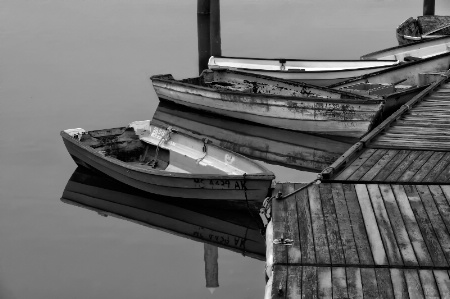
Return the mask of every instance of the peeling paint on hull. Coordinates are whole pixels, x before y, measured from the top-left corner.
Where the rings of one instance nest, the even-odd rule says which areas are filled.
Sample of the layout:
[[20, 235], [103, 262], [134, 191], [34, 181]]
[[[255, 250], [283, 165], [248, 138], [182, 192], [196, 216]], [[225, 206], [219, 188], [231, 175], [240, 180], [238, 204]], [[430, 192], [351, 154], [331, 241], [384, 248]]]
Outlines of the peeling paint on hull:
[[[156, 76], [152, 77], [154, 89], [160, 98], [199, 109], [235, 118], [242, 119], [275, 127], [319, 134], [328, 134], [358, 138], [365, 134], [370, 128], [373, 121], [380, 114], [384, 101], [380, 99], [364, 99], [364, 97], [357, 99], [334, 98], [300, 97], [234, 92], [218, 90], [211, 88], [199, 87], [193, 84], [187, 84], [174, 80], [160, 79]], [[343, 94], [336, 94], [337, 98]]]

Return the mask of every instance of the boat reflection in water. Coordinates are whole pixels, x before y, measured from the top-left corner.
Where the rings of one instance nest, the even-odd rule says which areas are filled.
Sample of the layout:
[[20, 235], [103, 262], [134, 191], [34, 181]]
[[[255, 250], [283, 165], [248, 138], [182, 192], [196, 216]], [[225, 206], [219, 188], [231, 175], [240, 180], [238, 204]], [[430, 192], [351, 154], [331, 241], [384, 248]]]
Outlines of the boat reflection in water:
[[166, 128], [170, 126], [179, 131], [196, 135], [202, 138], [207, 138], [214, 144], [249, 157], [269, 163], [307, 171], [320, 172], [331, 164], [352, 145], [356, 142], [356, 139], [334, 136], [319, 135], [320, 136], [276, 128], [216, 115], [168, 102], [160, 98], [160, 102], [151, 122], [156, 125]]
[[233, 251], [263, 261], [265, 260], [265, 241], [259, 230], [264, 226], [258, 211], [235, 206], [231, 203], [219, 203], [212, 201], [179, 200], [149, 193], [130, 187], [103, 174], [79, 166], [72, 175], [64, 190], [61, 200], [66, 203], [94, 211], [103, 216], [112, 216], [199, 242], [205, 243], [205, 263], [206, 285], [212, 293], [218, 285], [217, 247]]

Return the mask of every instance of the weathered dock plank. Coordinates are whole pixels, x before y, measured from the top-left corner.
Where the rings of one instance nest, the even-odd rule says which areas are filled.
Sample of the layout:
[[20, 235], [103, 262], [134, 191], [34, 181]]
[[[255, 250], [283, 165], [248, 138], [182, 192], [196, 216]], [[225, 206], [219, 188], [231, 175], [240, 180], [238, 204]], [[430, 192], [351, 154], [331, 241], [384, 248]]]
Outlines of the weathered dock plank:
[[320, 184], [319, 187], [320, 193], [320, 197], [325, 223], [327, 235], [328, 244], [330, 251], [331, 264], [345, 264], [344, 254], [343, 252], [336, 212], [333, 200], [332, 188], [331, 184]]
[[342, 184], [335, 184], [331, 184], [333, 198], [337, 219], [340, 236], [342, 244], [342, 248], [344, 253], [345, 262], [348, 264], [352, 264], [356, 265], [359, 264], [359, 260], [358, 253], [353, 231], [352, 225], [349, 214], [347, 202], [345, 198], [344, 189]]
[[308, 264], [316, 264], [316, 257], [314, 244], [314, 240], [312, 228], [312, 225], [309, 202], [308, 191], [309, 190], [305, 189], [296, 194], [297, 206], [298, 219], [299, 235], [299, 240], [301, 244], [301, 255], [303, 263]]
[[316, 263], [321, 264], [330, 264], [330, 250], [328, 246], [327, 234], [322, 209], [322, 204], [321, 204], [319, 188], [315, 183], [308, 188], [309, 202], [312, 224], [314, 240], [316, 256]]

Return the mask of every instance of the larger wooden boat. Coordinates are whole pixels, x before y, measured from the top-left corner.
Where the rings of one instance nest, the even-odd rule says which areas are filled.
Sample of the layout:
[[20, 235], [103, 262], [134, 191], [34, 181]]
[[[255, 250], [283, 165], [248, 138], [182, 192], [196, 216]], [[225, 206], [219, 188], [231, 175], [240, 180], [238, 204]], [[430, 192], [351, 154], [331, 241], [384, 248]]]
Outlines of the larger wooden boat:
[[199, 77], [180, 80], [175, 80], [172, 75], [159, 75], [151, 77], [155, 91], [160, 98], [195, 108], [235, 118], [242, 119], [275, 127], [299, 131], [350, 137], [360, 137], [370, 129], [374, 119], [380, 116], [384, 100], [375, 97], [363, 96], [343, 91], [337, 90], [265, 76], [223, 69], [205, 70]]
[[211, 69], [224, 68], [265, 75], [285, 79], [304, 82], [321, 86], [328, 85], [343, 81], [349, 78], [385, 69], [396, 65], [400, 62], [396, 59], [384, 60], [375, 59], [371, 60], [311, 60], [279, 59], [248, 58], [240, 57], [225, 57], [211, 56], [208, 62], [208, 67]]
[[[360, 58], [363, 60], [384, 59], [396, 59], [402, 62], [406, 62], [418, 60], [424, 60], [426, 59], [434, 61], [434, 65], [440, 64], [440, 62], [450, 51], [450, 36], [446, 36], [419, 43], [405, 44], [405, 45], [393, 47], [381, 50], [364, 55]], [[446, 66], [448, 67], [448, 62]]]
[[426, 16], [420, 16], [415, 19], [411, 17], [406, 20], [399, 25], [396, 30], [396, 36], [399, 43], [401, 45], [424, 41], [450, 35], [450, 16], [424, 15]]
[[161, 127], [172, 127], [178, 131], [196, 135], [200, 138], [207, 138], [214, 144], [249, 157], [269, 163], [297, 169], [316, 172], [321, 171], [330, 165], [352, 145], [358, 140], [322, 135], [315, 135], [294, 131], [265, 126], [260, 124], [230, 118], [222, 116], [220, 118], [213, 114], [161, 100], [153, 116], [151, 123]]
[[258, 214], [259, 211], [244, 209], [229, 208], [225, 210], [221, 204], [213, 200], [207, 201], [211, 204], [205, 208], [204, 202], [198, 204], [186, 203], [186, 200], [168, 198], [138, 190], [102, 174], [80, 167], [73, 173], [65, 188], [61, 200], [66, 203], [94, 211], [103, 216], [112, 216], [154, 229], [160, 230], [171, 234], [198, 242], [210, 244], [260, 260], [265, 260], [265, 243], [260, 231], [264, 224]]
[[262, 202], [270, 190], [274, 175], [264, 167], [243, 156], [213, 145], [206, 141], [172, 130], [150, 125], [150, 121], [132, 122], [128, 127], [85, 132], [83, 129], [70, 129], [61, 132], [65, 145], [77, 164], [93, 168], [131, 186], [153, 193], [180, 198], [197, 199], [208, 199], [238, 201], [255, 201]]

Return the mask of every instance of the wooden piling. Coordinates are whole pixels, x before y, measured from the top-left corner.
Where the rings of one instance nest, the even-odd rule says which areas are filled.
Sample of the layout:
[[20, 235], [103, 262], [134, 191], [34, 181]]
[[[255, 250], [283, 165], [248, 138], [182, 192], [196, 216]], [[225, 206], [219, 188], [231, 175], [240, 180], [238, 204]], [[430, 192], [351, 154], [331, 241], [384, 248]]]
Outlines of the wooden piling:
[[435, 13], [435, 0], [424, 0], [423, 9], [423, 15], [434, 15]]
[[213, 56], [221, 56], [221, 39], [220, 16], [220, 0], [210, 0], [210, 54]]
[[197, 0], [197, 18], [198, 40], [198, 53], [199, 73], [208, 68], [208, 60], [211, 55], [210, 48], [210, 0]]

